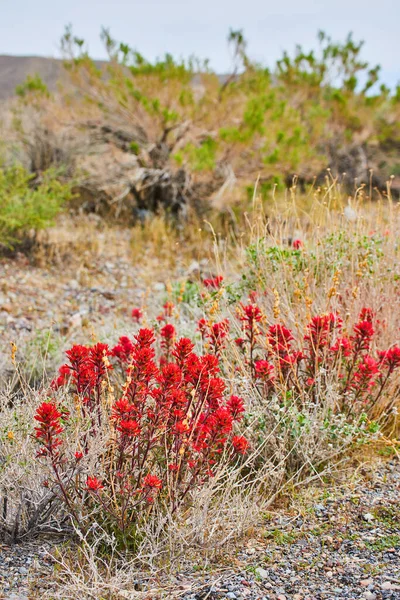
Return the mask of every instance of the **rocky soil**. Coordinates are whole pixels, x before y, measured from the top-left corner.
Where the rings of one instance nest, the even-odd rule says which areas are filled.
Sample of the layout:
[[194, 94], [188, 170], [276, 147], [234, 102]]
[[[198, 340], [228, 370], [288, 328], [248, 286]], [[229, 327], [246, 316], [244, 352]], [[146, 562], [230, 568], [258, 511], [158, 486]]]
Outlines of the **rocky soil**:
[[[270, 512], [246, 539], [241, 540], [212, 563], [197, 560], [195, 565], [191, 560], [171, 579], [136, 582], [134, 589], [121, 592], [121, 598], [180, 598], [184, 600], [357, 600], [400, 600], [400, 466], [398, 458], [384, 459], [362, 470], [362, 476], [355, 485], [340, 485], [334, 488], [319, 487], [314, 490], [305, 490], [287, 507]], [[2, 599], [13, 600], [37, 599], [57, 586], [53, 571], [51, 553], [56, 541], [37, 540], [12, 547], [0, 545], [0, 587], [3, 591]], [[168, 590], [156, 594], [157, 586]]]

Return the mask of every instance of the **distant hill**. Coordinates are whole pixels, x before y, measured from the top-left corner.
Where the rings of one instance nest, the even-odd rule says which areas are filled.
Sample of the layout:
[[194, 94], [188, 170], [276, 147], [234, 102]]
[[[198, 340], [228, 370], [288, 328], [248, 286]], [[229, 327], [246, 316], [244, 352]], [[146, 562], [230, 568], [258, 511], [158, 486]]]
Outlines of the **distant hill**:
[[6, 100], [15, 96], [15, 88], [25, 80], [28, 75], [33, 75], [38, 74], [50, 90], [54, 90], [59, 79], [62, 73], [62, 61], [59, 59], [31, 56], [18, 56], [0, 55], [0, 100]]
[[[17, 86], [25, 81], [26, 77], [29, 75], [33, 76], [38, 74], [50, 91], [56, 90], [57, 82], [61, 79], [63, 72], [63, 65], [61, 59], [48, 58], [35, 56], [20, 56], [0, 55], [0, 101], [9, 99], [15, 96], [15, 91]], [[217, 76], [222, 84], [226, 82], [230, 76], [226, 74], [222, 74]], [[201, 86], [201, 82], [199, 76], [195, 75], [192, 82], [194, 86]], [[94, 61], [98, 68], [107, 64], [103, 61]]]

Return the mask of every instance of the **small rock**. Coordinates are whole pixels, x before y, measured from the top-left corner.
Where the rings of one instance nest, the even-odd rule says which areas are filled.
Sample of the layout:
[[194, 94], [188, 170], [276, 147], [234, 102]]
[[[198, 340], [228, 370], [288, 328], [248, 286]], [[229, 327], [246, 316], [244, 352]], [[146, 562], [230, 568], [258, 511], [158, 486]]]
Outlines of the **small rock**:
[[372, 522], [374, 519], [374, 515], [371, 514], [371, 513], [367, 513], [363, 515], [364, 520], [368, 522]]
[[365, 591], [367, 592], [364, 592], [363, 596], [365, 599], [366, 600], [376, 600], [377, 597], [375, 593], [369, 591]]
[[71, 328], [76, 328], [82, 326], [82, 316], [80, 313], [76, 313], [71, 316], [70, 321], [69, 323]]
[[267, 571], [261, 567], [257, 567], [255, 571], [258, 576], [264, 579], [268, 578], [269, 576], [269, 575], [268, 571]]
[[277, 596], [277, 600], [286, 600], [286, 596], [282, 594], [281, 594]]
[[191, 275], [196, 274], [200, 272], [200, 265], [197, 261], [193, 261], [190, 265], [187, 270], [187, 275]]
[[225, 596], [231, 600], [236, 600], [237, 598], [236, 594], [233, 592], [228, 592]]
[[381, 585], [381, 589], [384, 590], [392, 590], [394, 587], [391, 582], [387, 581], [386, 581]]
[[78, 281], [75, 279], [74, 279], [70, 281], [69, 284], [70, 289], [74, 290], [78, 290], [80, 286], [79, 285]]
[[361, 580], [360, 583], [361, 587], [367, 587], [372, 584], [373, 584], [373, 581], [370, 577], [369, 579]]

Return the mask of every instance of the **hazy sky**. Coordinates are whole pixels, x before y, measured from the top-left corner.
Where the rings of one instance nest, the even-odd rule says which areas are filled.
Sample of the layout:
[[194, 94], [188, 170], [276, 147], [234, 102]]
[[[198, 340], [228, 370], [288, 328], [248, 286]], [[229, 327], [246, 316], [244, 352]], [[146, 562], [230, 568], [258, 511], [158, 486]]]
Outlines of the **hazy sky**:
[[113, 36], [137, 49], [148, 58], [158, 57], [167, 51], [176, 56], [187, 56], [193, 53], [203, 58], [209, 58], [213, 67], [220, 72], [228, 71], [230, 62], [226, 39], [229, 28], [243, 28], [248, 42], [249, 56], [271, 65], [284, 49], [292, 50], [297, 42], [308, 48], [312, 47], [318, 30], [323, 29], [336, 40], [343, 39], [349, 31], [353, 31], [355, 39], [365, 39], [364, 57], [372, 63], [382, 64], [384, 81], [393, 86], [400, 78], [399, 38], [400, 15], [400, 0], [382, 0], [371, 2], [365, 0], [113, 0], [0, 0], [0, 54], [59, 56], [59, 40], [67, 23], [72, 23], [76, 34], [86, 39], [92, 56], [102, 58], [105, 54], [98, 36], [102, 25], [109, 27]]

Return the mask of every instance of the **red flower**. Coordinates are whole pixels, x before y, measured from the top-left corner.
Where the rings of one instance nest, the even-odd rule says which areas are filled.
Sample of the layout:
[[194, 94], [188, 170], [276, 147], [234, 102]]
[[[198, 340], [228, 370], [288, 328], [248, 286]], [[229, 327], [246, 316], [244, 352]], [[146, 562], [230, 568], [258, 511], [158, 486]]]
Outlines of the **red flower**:
[[395, 346], [385, 351], [377, 353], [380, 359], [380, 363], [388, 367], [390, 371], [392, 371], [400, 366], [400, 347]]
[[274, 366], [265, 360], [259, 360], [255, 362], [255, 374], [256, 378], [263, 380], [264, 382], [272, 384], [275, 378], [274, 371]]
[[139, 332], [135, 335], [134, 339], [135, 339], [137, 343], [137, 346], [141, 348], [150, 347], [155, 341], [154, 333], [153, 330], [147, 328], [143, 328], [139, 330]]
[[97, 493], [104, 489], [104, 485], [96, 477], [92, 477], [88, 476], [87, 479], [86, 484], [86, 488], [87, 490], [92, 492]]
[[117, 420], [126, 419], [135, 412], [135, 407], [127, 401], [124, 397], [115, 402], [112, 409], [112, 419]]
[[226, 337], [229, 331], [229, 319], [225, 319], [218, 323], [214, 323], [211, 327], [209, 333], [209, 338], [213, 346], [215, 353], [218, 354], [224, 346], [224, 341], [223, 341]]
[[375, 332], [372, 323], [369, 321], [359, 321], [354, 327], [354, 336], [352, 336], [352, 340], [355, 346], [360, 350], [368, 350], [370, 346], [372, 338]]
[[219, 433], [226, 434], [231, 432], [233, 423], [233, 418], [230, 412], [224, 407], [220, 407], [213, 413], [209, 419], [213, 429]]
[[37, 429], [42, 430], [43, 426], [47, 429], [51, 429], [57, 434], [61, 433], [63, 429], [60, 424], [59, 420], [62, 416], [62, 412], [59, 412], [54, 402], [43, 402], [37, 409], [34, 419], [38, 421], [41, 425]]
[[299, 239], [295, 239], [292, 244], [293, 248], [296, 249], [300, 249], [304, 245], [302, 241]]
[[140, 322], [143, 316], [143, 315], [142, 311], [138, 308], [133, 308], [132, 311], [131, 315], [135, 322], [136, 321], [138, 323]]
[[149, 474], [148, 473], [143, 480], [143, 488], [160, 489], [162, 488], [162, 481], [155, 475]]
[[119, 339], [119, 344], [114, 347], [111, 352], [113, 356], [114, 356], [123, 362], [128, 362], [131, 360], [134, 350], [134, 346], [131, 341], [127, 336], [121, 336]]
[[235, 452], [236, 452], [243, 455], [246, 453], [249, 446], [249, 442], [248, 441], [245, 437], [241, 436], [234, 436], [232, 439], [232, 444], [234, 448]]
[[160, 333], [166, 342], [171, 342], [175, 337], [175, 332], [176, 334], [175, 327], [171, 324], [167, 324], [161, 329]]
[[181, 338], [175, 345], [172, 354], [176, 359], [178, 363], [180, 363], [188, 359], [194, 348], [194, 345], [189, 338]]
[[335, 353], [340, 353], [345, 357], [347, 357], [351, 355], [352, 349], [352, 343], [350, 339], [346, 337], [340, 337], [342, 338], [338, 338], [334, 345], [330, 348], [331, 351]]
[[275, 353], [282, 354], [286, 354], [291, 346], [291, 341], [294, 339], [291, 331], [283, 325], [278, 324], [270, 327], [268, 331], [268, 341]]
[[365, 390], [369, 391], [373, 386], [376, 379], [380, 376], [379, 365], [373, 357], [369, 356], [364, 356], [363, 361], [359, 365], [357, 370], [354, 375], [354, 379], [353, 386], [356, 390]]
[[205, 279], [203, 281], [204, 286], [211, 289], [218, 289], [221, 285], [223, 280], [223, 276], [220, 275], [213, 278]]
[[208, 329], [208, 323], [205, 318], [203, 318], [198, 321], [198, 329], [201, 334], [202, 338], [205, 339]]
[[292, 352], [294, 353], [284, 355], [279, 357], [278, 362], [279, 368], [282, 372], [292, 367], [298, 363], [298, 362], [304, 358], [304, 355], [300, 352]]
[[370, 308], [364, 307], [360, 312], [359, 317], [359, 321], [367, 321], [371, 323], [373, 322], [374, 316], [374, 311]]
[[58, 448], [63, 442], [57, 436], [65, 430], [61, 425], [60, 420], [63, 415], [58, 410], [54, 402], [43, 402], [37, 409], [34, 419], [40, 424], [35, 428], [35, 437], [42, 446], [42, 448], [39, 452], [40, 456], [45, 456], [49, 454], [57, 454]]
[[141, 433], [141, 429], [137, 421], [131, 419], [129, 420], [121, 420], [118, 426], [117, 425], [117, 430], [124, 436], [128, 438], [136, 437]]
[[232, 395], [226, 404], [226, 407], [231, 414], [234, 420], [239, 420], [243, 417], [241, 416], [245, 411], [243, 399], [234, 395]]
[[183, 421], [178, 421], [175, 425], [173, 431], [173, 435], [178, 436], [179, 436], [187, 432], [189, 429], [187, 422]]
[[236, 338], [234, 341], [237, 346], [242, 349], [244, 349], [243, 348], [245, 344], [245, 339], [243, 338]]
[[372, 337], [374, 334], [374, 329], [372, 323], [369, 321], [359, 321], [354, 327], [354, 332], [357, 338], [367, 339]]
[[54, 379], [51, 383], [51, 385], [52, 389], [58, 389], [66, 384], [67, 380], [69, 377], [71, 373], [71, 369], [69, 365], [65, 364], [59, 368], [58, 374], [59, 373], [58, 377]]
[[80, 461], [83, 457], [83, 453], [81, 452], [75, 452], [74, 456], [77, 461]]
[[327, 345], [330, 335], [335, 327], [341, 327], [343, 321], [336, 314], [332, 313], [314, 316], [308, 326], [309, 334], [305, 336], [305, 340], [309, 341], [313, 352]]
[[262, 318], [262, 314], [261, 310], [257, 305], [253, 304], [249, 304], [247, 305], [241, 305], [240, 308], [242, 312], [240, 316], [239, 315], [240, 320], [246, 322], [248, 327], [255, 322], [260, 322]]

